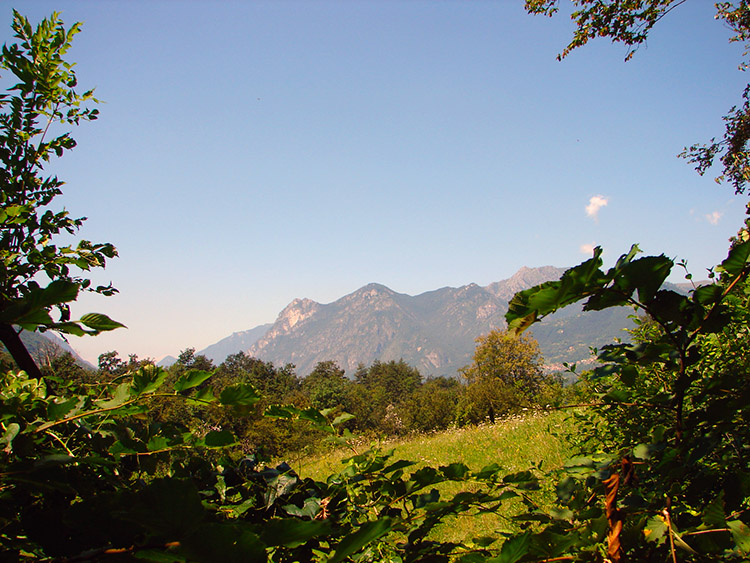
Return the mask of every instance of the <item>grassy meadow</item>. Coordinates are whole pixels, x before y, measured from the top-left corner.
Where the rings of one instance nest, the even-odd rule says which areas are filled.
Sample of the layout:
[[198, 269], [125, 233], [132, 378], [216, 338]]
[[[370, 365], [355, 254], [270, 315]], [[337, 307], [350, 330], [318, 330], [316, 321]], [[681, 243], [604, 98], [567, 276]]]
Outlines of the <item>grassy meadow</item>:
[[[543, 471], [559, 467], [570, 454], [565, 436], [574, 431], [572, 420], [561, 411], [547, 414], [532, 413], [493, 424], [451, 429], [442, 433], [414, 436], [377, 444], [365, 444], [355, 448], [357, 454], [373, 445], [386, 449], [394, 449], [394, 459], [404, 459], [417, 462], [415, 469], [424, 466], [436, 467], [455, 462], [462, 462], [474, 471], [495, 462], [509, 473], [529, 469], [540, 462]], [[442, 541], [463, 540], [495, 534], [499, 531], [510, 531], [516, 529], [509, 517], [523, 508], [521, 502], [511, 501], [504, 505], [505, 510], [496, 513], [464, 516], [452, 522], [446, 522], [436, 533]], [[301, 476], [321, 480], [343, 469], [342, 461], [356, 453], [350, 449], [338, 449], [326, 455], [295, 460], [295, 468]], [[459, 493], [466, 484], [446, 483], [438, 487], [443, 498]], [[553, 495], [551, 487], [534, 493], [534, 500], [543, 505], [549, 503]]]

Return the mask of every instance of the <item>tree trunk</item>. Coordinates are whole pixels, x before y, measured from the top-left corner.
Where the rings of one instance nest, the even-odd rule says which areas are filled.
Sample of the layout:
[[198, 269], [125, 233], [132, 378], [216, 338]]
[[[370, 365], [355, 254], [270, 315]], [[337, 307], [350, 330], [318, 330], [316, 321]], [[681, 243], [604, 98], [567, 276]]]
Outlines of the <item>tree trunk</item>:
[[42, 378], [42, 373], [21, 340], [19, 335], [11, 324], [0, 324], [0, 339], [20, 369], [26, 372], [29, 377], [36, 378]]

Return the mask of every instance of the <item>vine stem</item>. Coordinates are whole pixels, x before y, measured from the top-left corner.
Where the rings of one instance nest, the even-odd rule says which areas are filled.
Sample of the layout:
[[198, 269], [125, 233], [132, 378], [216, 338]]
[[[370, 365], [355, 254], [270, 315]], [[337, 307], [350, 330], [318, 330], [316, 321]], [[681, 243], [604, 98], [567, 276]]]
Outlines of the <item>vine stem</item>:
[[673, 563], [677, 563], [677, 561], [674, 543], [673, 532], [672, 528], [670, 515], [668, 509], [665, 508], [663, 511], [663, 514], [666, 520], [668, 531], [670, 543], [670, 549]]
[[59, 442], [60, 444], [71, 457], [76, 457], [74, 453], [72, 452], [61, 438], [54, 433], [46, 429], [45, 433], [49, 435]]
[[188, 399], [206, 404], [212, 403], [206, 400], [189, 397], [185, 397], [177, 394], [163, 393], [156, 393], [137, 397], [114, 406], [91, 410], [56, 421], [46, 423], [40, 426], [33, 431], [35, 433], [43, 431], [55, 426], [90, 416], [114, 411], [136, 403], [145, 398], [178, 398]]

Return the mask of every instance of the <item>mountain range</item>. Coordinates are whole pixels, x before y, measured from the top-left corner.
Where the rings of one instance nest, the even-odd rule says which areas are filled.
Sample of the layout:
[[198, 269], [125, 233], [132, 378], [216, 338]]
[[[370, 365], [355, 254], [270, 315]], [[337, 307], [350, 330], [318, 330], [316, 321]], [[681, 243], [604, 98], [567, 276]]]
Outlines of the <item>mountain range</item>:
[[[474, 283], [456, 288], [446, 287], [414, 296], [398, 293], [381, 284], [371, 283], [331, 303], [321, 304], [309, 299], [296, 299], [283, 309], [274, 323], [236, 333], [198, 352], [219, 363], [229, 354], [243, 351], [252, 356], [279, 364], [293, 363], [299, 375], [306, 376], [319, 361], [334, 360], [351, 375], [360, 364], [369, 365], [374, 361], [404, 360], [426, 376], [456, 376], [458, 370], [471, 362], [477, 337], [505, 326], [504, 315], [508, 308], [508, 302], [516, 292], [550, 280], [558, 279], [566, 269], [546, 266], [535, 268], [523, 267], [510, 278], [482, 287]], [[552, 365], [589, 359], [589, 346], [599, 346], [627, 336], [623, 329], [632, 326], [631, 309], [623, 308], [584, 313], [579, 306], [571, 306], [534, 325], [533, 335], [538, 339], [546, 365]]]

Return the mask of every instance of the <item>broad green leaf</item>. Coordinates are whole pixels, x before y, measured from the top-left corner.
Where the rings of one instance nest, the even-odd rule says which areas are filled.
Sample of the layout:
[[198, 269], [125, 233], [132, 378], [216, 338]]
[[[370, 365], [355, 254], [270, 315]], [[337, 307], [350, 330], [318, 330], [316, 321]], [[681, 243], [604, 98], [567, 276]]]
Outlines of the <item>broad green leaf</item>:
[[331, 424], [334, 426], [336, 426], [353, 419], [356, 418], [355, 415], [348, 413], [342, 413], [342, 414], [336, 417]]
[[615, 283], [619, 285], [618, 280], [622, 279], [627, 282], [626, 287], [635, 289], [638, 293], [638, 298], [641, 303], [646, 303], [651, 300], [669, 275], [674, 265], [672, 260], [663, 255], [658, 256], [648, 256], [635, 260], [623, 267]]
[[77, 322], [69, 321], [68, 322], [58, 323], [45, 323], [45, 327], [46, 326], [56, 331], [64, 334], [68, 334], [76, 336], [81, 336], [90, 335], [94, 332], [86, 330], [82, 327]]
[[263, 542], [268, 546], [284, 546], [292, 548], [297, 547], [305, 543], [312, 538], [329, 533], [332, 527], [329, 521], [323, 520], [303, 520], [295, 518], [285, 518], [283, 519], [273, 518], [263, 522], [260, 537]]
[[733, 277], [739, 274], [747, 264], [750, 253], [750, 240], [748, 240], [731, 248], [726, 259], [715, 269], [718, 271], [722, 271]]
[[330, 426], [328, 420], [317, 409], [311, 408], [300, 411], [299, 418], [302, 420], [306, 420], [311, 422], [319, 428], [323, 427], [327, 430]]
[[390, 531], [394, 524], [392, 519], [388, 517], [384, 517], [374, 521], [366, 522], [355, 532], [343, 538], [335, 547], [335, 551], [333, 556], [327, 563], [339, 563], [349, 556], [357, 552], [370, 543]]
[[100, 408], [113, 408], [123, 404], [131, 398], [131, 383], [123, 382], [115, 389], [111, 399], [97, 402]]
[[80, 323], [97, 332], [102, 332], [114, 330], [120, 328], [128, 328], [123, 324], [111, 319], [106, 315], [98, 313], [88, 313], [80, 317]]
[[635, 384], [638, 374], [638, 370], [636, 366], [632, 365], [626, 365], [621, 368], [620, 373], [620, 379], [627, 387], [631, 387]]
[[290, 405], [269, 405], [264, 412], [264, 416], [271, 418], [292, 419], [300, 415], [300, 409]]
[[524, 533], [510, 538], [502, 544], [500, 555], [496, 558], [489, 560], [493, 563], [515, 563], [525, 556], [528, 552], [531, 544], [531, 532], [526, 532]]
[[516, 333], [520, 333], [543, 317], [554, 312], [558, 309], [590, 296], [594, 289], [601, 286], [607, 281], [600, 269], [602, 263], [601, 256], [601, 248], [597, 247], [594, 251], [594, 257], [573, 268], [566, 271], [559, 281], [547, 282], [516, 294], [511, 300], [505, 317], [508, 324], [508, 331]]
[[187, 404], [194, 405], [205, 406], [205, 403], [210, 403], [216, 401], [216, 399], [210, 386], [208, 386], [201, 389], [193, 396], [187, 399]]
[[469, 468], [465, 464], [461, 463], [452, 463], [447, 466], [441, 466], [439, 469], [442, 471], [446, 478], [456, 480], [465, 478], [470, 472]]
[[642, 443], [634, 447], [632, 451], [635, 458], [640, 459], [647, 460], [651, 458], [653, 453], [662, 449], [659, 445]]
[[136, 449], [123, 443], [122, 441], [117, 441], [113, 444], [112, 444], [108, 450], [111, 455], [115, 456], [138, 453], [140, 452]]
[[231, 431], [226, 430], [216, 431], [212, 430], [205, 435], [204, 442], [207, 447], [222, 447], [231, 445], [237, 442]]
[[284, 511], [291, 516], [295, 516], [299, 518], [309, 519], [309, 520], [313, 519], [319, 514], [321, 505], [321, 498], [310, 497], [305, 500], [303, 505], [301, 508], [293, 504], [283, 506]]
[[221, 393], [219, 399], [221, 403], [226, 406], [251, 406], [258, 402], [261, 397], [251, 385], [245, 383], [241, 383], [224, 388]]
[[193, 369], [179, 377], [174, 384], [175, 391], [179, 393], [196, 387], [200, 385], [208, 379], [212, 377], [212, 372]]
[[15, 437], [19, 434], [21, 426], [17, 423], [9, 423], [6, 428], [5, 431], [0, 439], [0, 444], [5, 444], [8, 446], [10, 446]]
[[668, 527], [664, 518], [662, 515], [655, 515], [649, 519], [643, 531], [645, 537], [647, 541], [656, 542], [663, 540], [668, 531]]
[[537, 480], [535, 476], [529, 471], [524, 471], [506, 475], [503, 479], [503, 482], [507, 484], [515, 484], [524, 483]]
[[47, 287], [36, 291], [32, 291], [27, 300], [31, 306], [35, 308], [52, 306], [57, 304], [70, 302], [77, 299], [80, 287], [80, 283], [64, 280], [54, 280]]
[[440, 498], [440, 494], [438, 490], [433, 487], [429, 492], [420, 494], [415, 497], [412, 497], [412, 502], [415, 509], [422, 508], [429, 504], [435, 503], [439, 502]]
[[148, 451], [152, 452], [157, 451], [168, 449], [170, 445], [169, 441], [163, 436], [153, 436], [149, 441], [146, 446]]
[[723, 293], [723, 288], [717, 284], [707, 284], [699, 287], [693, 291], [692, 295], [694, 300], [698, 303], [709, 306], [719, 302]]
[[750, 555], [750, 528], [743, 522], [739, 520], [727, 521], [727, 527], [729, 528], [736, 545], [743, 554]]
[[72, 397], [66, 400], [58, 402], [54, 401], [49, 402], [47, 406], [47, 415], [49, 419], [55, 421], [63, 418], [73, 411], [73, 409], [82, 404], [85, 399], [82, 397]]
[[726, 517], [724, 507], [724, 491], [722, 490], [717, 497], [712, 500], [704, 509], [702, 513], [702, 520], [704, 524], [710, 528], [714, 527], [718, 528], [722, 527], [726, 527]]
[[137, 396], [146, 393], [150, 393], [159, 389], [166, 379], [168, 372], [159, 366], [151, 365], [147, 365], [138, 369], [133, 375], [131, 387], [132, 394]]

